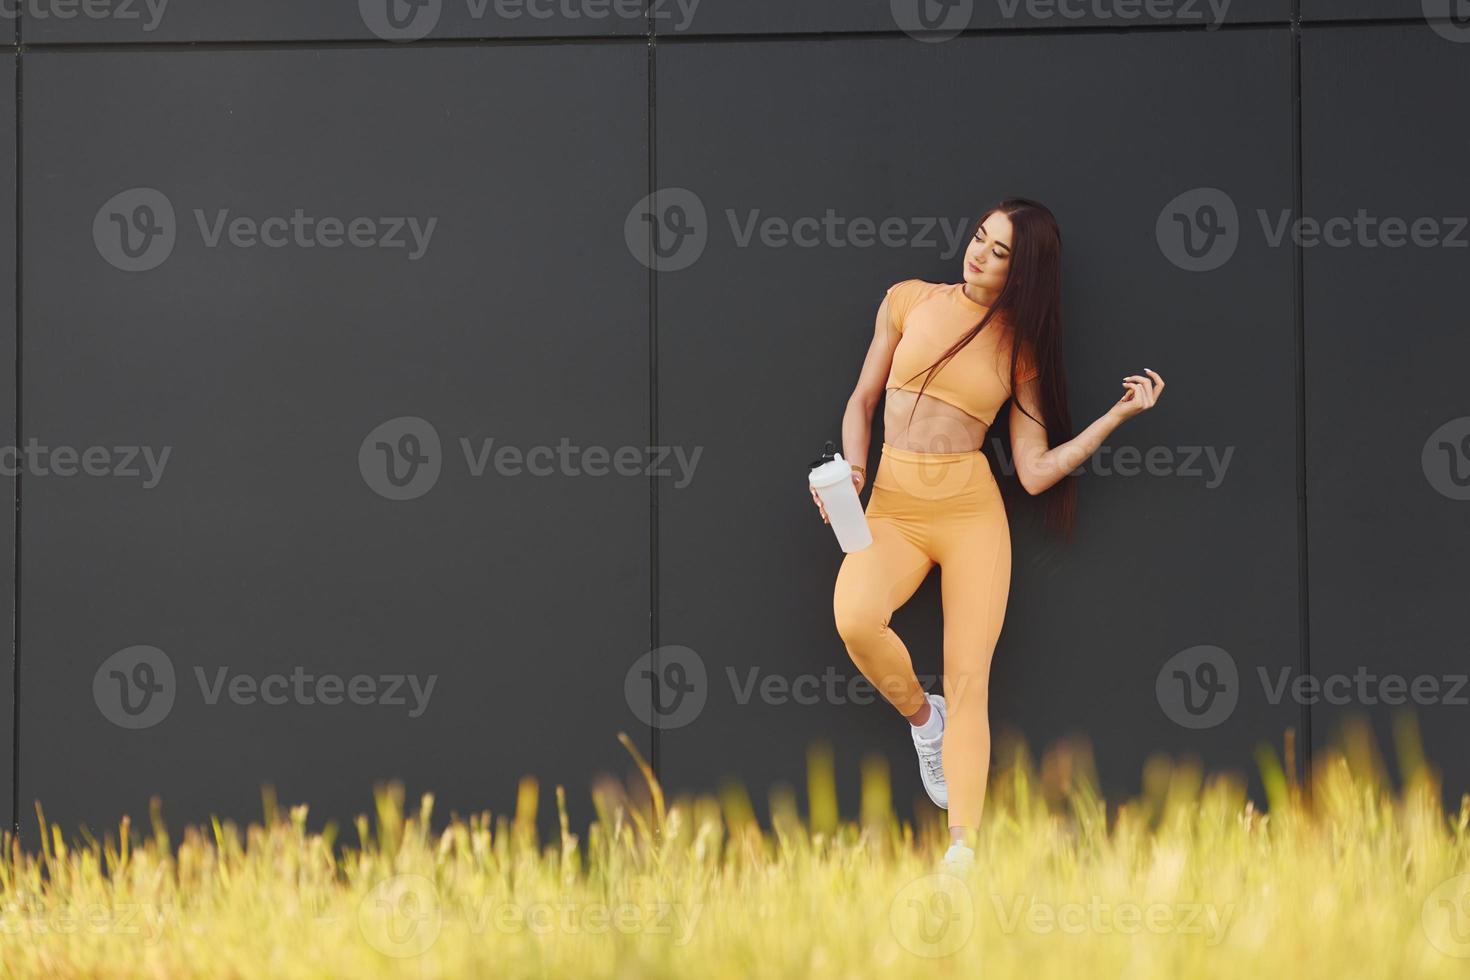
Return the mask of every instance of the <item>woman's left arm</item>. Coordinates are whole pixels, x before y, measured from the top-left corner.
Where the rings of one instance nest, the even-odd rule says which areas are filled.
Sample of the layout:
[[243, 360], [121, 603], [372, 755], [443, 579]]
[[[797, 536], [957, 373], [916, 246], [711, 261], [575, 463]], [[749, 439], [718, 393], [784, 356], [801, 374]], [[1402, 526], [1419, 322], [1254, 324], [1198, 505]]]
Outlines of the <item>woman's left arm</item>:
[[1045, 428], [1028, 415], [1044, 418], [1039, 399], [1040, 385], [1035, 378], [1018, 386], [1014, 397], [1027, 412], [1011, 410], [1010, 417], [1012, 455], [1019, 480], [1030, 495], [1040, 494], [1061, 480], [1088, 459], [1123, 421], [1156, 405], [1164, 387], [1163, 377], [1151, 369], [1144, 368], [1149, 377], [1131, 375], [1124, 378], [1125, 394], [1105, 413], [1072, 439], [1055, 447], [1049, 447]]

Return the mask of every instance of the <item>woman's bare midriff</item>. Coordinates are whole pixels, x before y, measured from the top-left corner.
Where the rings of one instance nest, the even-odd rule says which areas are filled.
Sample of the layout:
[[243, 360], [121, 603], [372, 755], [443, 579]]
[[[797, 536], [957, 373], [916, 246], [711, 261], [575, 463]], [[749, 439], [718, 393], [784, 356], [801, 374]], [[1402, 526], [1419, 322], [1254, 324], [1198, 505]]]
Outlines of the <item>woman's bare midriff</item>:
[[886, 390], [884, 418], [884, 442], [894, 447], [916, 452], [935, 453], [971, 452], [981, 448], [989, 425], [940, 399], [904, 389], [890, 388]]

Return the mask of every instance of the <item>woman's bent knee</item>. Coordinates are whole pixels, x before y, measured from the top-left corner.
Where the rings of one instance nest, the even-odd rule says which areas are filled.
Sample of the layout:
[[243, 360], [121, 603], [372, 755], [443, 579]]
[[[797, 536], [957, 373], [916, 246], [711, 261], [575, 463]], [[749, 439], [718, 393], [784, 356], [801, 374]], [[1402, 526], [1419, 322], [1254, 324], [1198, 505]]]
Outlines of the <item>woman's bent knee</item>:
[[875, 607], [860, 603], [848, 602], [834, 605], [834, 615], [837, 631], [850, 650], [864, 645], [880, 638], [888, 626], [888, 617]]

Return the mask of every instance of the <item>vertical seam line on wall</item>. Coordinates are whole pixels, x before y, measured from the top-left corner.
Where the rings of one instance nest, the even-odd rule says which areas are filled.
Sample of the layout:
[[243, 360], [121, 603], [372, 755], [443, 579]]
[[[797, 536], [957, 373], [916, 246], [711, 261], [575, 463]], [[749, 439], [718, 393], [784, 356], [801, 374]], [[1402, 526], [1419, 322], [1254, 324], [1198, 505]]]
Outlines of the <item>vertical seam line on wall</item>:
[[[1302, 676], [1310, 676], [1310, 608], [1308, 535], [1306, 401], [1307, 365], [1305, 347], [1305, 327], [1304, 248], [1299, 239], [1293, 247], [1294, 307], [1294, 335], [1296, 382], [1296, 470], [1298, 525], [1299, 658]], [[1291, 27], [1291, 77], [1293, 126], [1292, 139], [1293, 170], [1292, 207], [1297, 221], [1303, 213], [1304, 183], [1302, 89], [1302, 0], [1293, 0]], [[1300, 761], [1301, 782], [1310, 799], [1312, 755], [1312, 707], [1305, 699], [1301, 705], [1301, 739], [1295, 755]]]
[[[10, 816], [12, 830], [18, 835], [20, 831], [20, 701], [21, 533], [20, 507], [23, 467], [17, 466], [14, 485], [13, 544], [12, 671], [12, 810]], [[15, 96], [14, 167], [15, 303], [15, 349], [14, 353], [15, 415], [14, 433], [16, 446], [21, 446], [22, 405], [21, 284], [21, 152], [22, 76], [21, 25], [18, 17], [15, 22]]]
[[[659, 681], [661, 666], [657, 652], [660, 641], [659, 566], [659, 524], [660, 504], [657, 466], [650, 471], [649, 547], [650, 551], [650, 665], [649, 764], [656, 780], [662, 783], [661, 744], [658, 722], [660, 700]], [[648, 334], [649, 446], [658, 447], [658, 353], [657, 264], [654, 260], [657, 230], [656, 219], [648, 223], [649, 245], [649, 313]], [[647, 187], [650, 195], [656, 192], [656, 39], [653, 3], [646, 5], [647, 19], [646, 105]]]

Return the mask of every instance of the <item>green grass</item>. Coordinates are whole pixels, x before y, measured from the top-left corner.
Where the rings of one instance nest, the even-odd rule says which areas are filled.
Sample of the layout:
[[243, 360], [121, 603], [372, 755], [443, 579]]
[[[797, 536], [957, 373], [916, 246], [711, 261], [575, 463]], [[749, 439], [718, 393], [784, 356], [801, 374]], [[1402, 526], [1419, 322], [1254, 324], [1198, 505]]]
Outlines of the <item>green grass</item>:
[[73, 839], [40, 817], [45, 846], [32, 855], [7, 836], [0, 868], [0, 976], [33, 977], [917, 977], [1346, 978], [1467, 977], [1470, 969], [1470, 797], [1448, 815], [1410, 726], [1397, 739], [1402, 786], [1391, 788], [1366, 732], [1353, 727], [1316, 762], [1313, 785], [1303, 786], [1266, 746], [1257, 758], [1269, 798], [1269, 815], [1248, 800], [1238, 779], [1160, 758], [1147, 764], [1140, 797], [1112, 806], [1099, 797], [1086, 745], [1062, 743], [1035, 765], [1019, 747], [1005, 747], [992, 781], [974, 870], [957, 876], [938, 870], [946, 836], [939, 810], [900, 820], [882, 761], [863, 762], [860, 814], [839, 817], [832, 753], [820, 744], [809, 751], [804, 817], [795, 792], [779, 787], [768, 797], [769, 830], [761, 830], [744, 789], [730, 785], [717, 797], [668, 799], [627, 740], [641, 775], [625, 785], [606, 778], [592, 787], [596, 813], [582, 841], [567, 828], [562, 787], [554, 789], [563, 829], [558, 840], [536, 839], [538, 785], [523, 779], [516, 813], [451, 820], [442, 833], [430, 833], [431, 797], [409, 812], [395, 786], [378, 789], [375, 812], [338, 839], [337, 828], [308, 832], [306, 807], [277, 808], [269, 796], [260, 825], [189, 827], [173, 841], [155, 811], [151, 833], [139, 834], [126, 820], [102, 839]]

